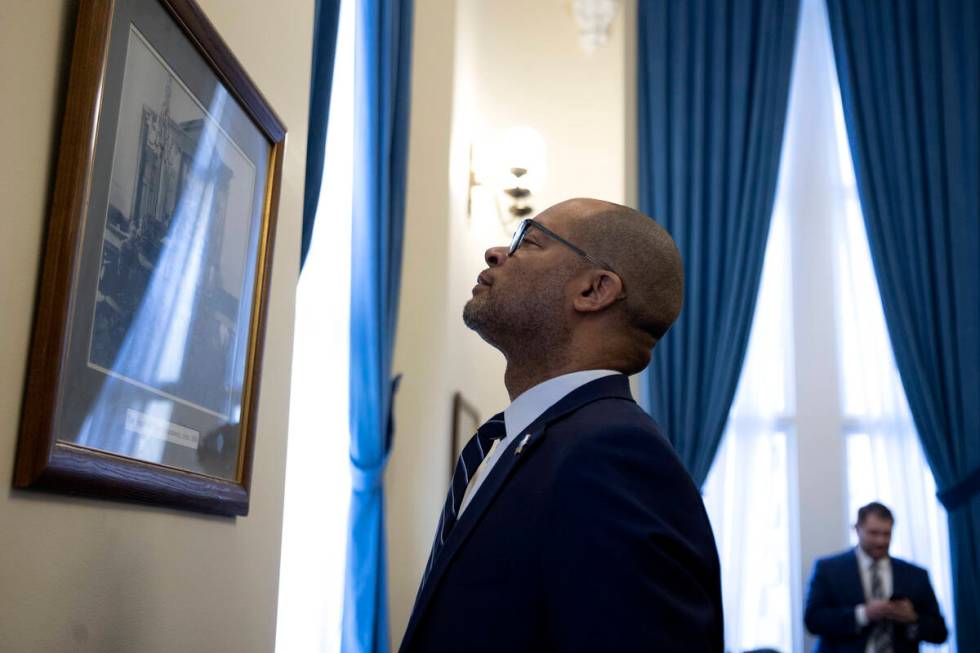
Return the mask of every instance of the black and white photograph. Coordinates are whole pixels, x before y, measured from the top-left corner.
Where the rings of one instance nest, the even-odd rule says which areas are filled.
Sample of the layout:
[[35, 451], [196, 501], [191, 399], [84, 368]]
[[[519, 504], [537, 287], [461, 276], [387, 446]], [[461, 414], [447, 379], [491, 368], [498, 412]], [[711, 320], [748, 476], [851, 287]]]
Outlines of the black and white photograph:
[[228, 96], [220, 92], [210, 108], [201, 106], [136, 28], [131, 26], [101, 255], [101, 265], [89, 356], [90, 366], [227, 419], [232, 411], [233, 376], [251, 205], [256, 174], [253, 165], [217, 123]]
[[201, 74], [201, 68], [147, 21], [133, 21], [113, 36], [125, 45], [125, 59], [117, 62], [118, 103], [113, 122], [103, 127], [103, 178], [95, 184], [86, 233], [88, 257], [82, 267], [70, 357], [75, 371], [66, 381], [74, 401], [66, 402], [61, 439], [87, 448], [221, 478], [234, 479], [240, 462], [240, 428], [254, 273], [255, 256], [261, 219], [263, 149], [251, 147], [241, 111], [222, 84]]

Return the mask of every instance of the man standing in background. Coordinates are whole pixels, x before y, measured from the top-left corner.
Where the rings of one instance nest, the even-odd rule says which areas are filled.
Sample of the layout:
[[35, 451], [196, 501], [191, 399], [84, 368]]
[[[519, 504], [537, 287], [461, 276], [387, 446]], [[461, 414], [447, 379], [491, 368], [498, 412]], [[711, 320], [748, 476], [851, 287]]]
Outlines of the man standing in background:
[[880, 503], [873, 502], [859, 509], [857, 521], [858, 547], [834, 556], [821, 559], [815, 563], [805, 610], [805, 623], [810, 632], [820, 637], [816, 653], [911, 653], [919, 650], [919, 642], [943, 643], [947, 637], [947, 629], [926, 571], [919, 567], [888, 555], [894, 519], [890, 510]]

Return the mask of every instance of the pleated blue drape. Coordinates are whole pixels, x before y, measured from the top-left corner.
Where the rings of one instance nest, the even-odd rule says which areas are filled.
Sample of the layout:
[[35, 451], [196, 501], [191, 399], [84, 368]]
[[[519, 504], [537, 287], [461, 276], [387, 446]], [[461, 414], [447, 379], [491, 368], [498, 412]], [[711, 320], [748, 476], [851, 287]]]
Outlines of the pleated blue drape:
[[300, 270], [305, 263], [310, 247], [322, 183], [326, 142], [340, 6], [340, 0], [316, 0], [314, 18], [307, 148], [300, 258]]
[[350, 338], [350, 407], [352, 494], [350, 508], [345, 601], [342, 628], [343, 653], [388, 653], [389, 646], [387, 599], [383, 474], [391, 444], [393, 383], [391, 377], [400, 281], [404, 218], [410, 98], [411, 47], [413, 8], [411, 0], [357, 0], [355, 49], [354, 190], [353, 197]]
[[720, 442], [743, 363], [760, 280], [779, 166], [799, 9], [798, 0], [642, 0], [638, 6], [638, 175], [639, 209], [653, 217], [673, 235], [685, 263], [684, 305], [680, 318], [657, 348], [646, 374], [646, 406], [663, 427], [698, 486], [703, 485]]
[[847, 129], [870, 247], [892, 346], [914, 420], [949, 517], [958, 651], [980, 651], [980, 351], [980, 4], [973, 0], [891, 0], [887, 2], [828, 0], [829, 15]]

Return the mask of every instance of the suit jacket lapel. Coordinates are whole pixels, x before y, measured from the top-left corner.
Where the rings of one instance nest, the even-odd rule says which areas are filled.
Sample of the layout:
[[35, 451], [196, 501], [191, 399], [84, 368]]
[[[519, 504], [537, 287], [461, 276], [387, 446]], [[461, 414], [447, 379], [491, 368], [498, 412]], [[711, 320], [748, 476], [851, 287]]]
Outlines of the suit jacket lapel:
[[857, 552], [852, 550], [850, 554], [851, 558], [851, 565], [855, 572], [846, 576], [847, 582], [847, 592], [850, 596], [848, 602], [852, 605], [858, 605], [865, 602], [867, 599], [864, 595], [864, 583], [861, 579], [861, 559], [857, 557]]
[[421, 592], [417, 598], [406, 632], [403, 643], [408, 642], [449, 565], [517, 466], [523, 461], [545, 436], [549, 424], [589, 403], [605, 398], [618, 397], [633, 400], [629, 391], [628, 378], [624, 375], [610, 375], [588, 383], [571, 392], [547, 410], [513, 440], [493, 468], [450, 532]]
[[895, 559], [891, 558], [892, 576], [892, 597], [911, 598], [911, 589], [908, 585], [908, 576], [905, 574], [906, 568]]
[[850, 564], [854, 572], [844, 575], [845, 591], [849, 594], [848, 603], [854, 605], [863, 604], [866, 600], [864, 587], [862, 579], [862, 573], [860, 560], [856, 553], [856, 550], [852, 550], [849, 555], [850, 557]]

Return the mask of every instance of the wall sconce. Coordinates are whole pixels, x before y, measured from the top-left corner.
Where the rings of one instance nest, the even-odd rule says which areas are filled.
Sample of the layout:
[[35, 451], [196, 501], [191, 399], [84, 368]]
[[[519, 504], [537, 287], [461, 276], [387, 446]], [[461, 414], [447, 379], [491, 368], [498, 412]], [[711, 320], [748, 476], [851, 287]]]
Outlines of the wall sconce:
[[[496, 146], [488, 147], [472, 144], [469, 155], [469, 184], [467, 196], [467, 216], [473, 217], [475, 188], [485, 187], [493, 193], [497, 217], [505, 232], [511, 232], [518, 221], [532, 214], [534, 210], [531, 198], [542, 187], [546, 171], [543, 139], [537, 131], [529, 127], [516, 127], [507, 130]], [[501, 204], [504, 199], [509, 203], [505, 209]]]
[[597, 48], [608, 44], [610, 28], [618, 10], [618, 0], [572, 0], [572, 12], [578, 27], [580, 44], [581, 48], [588, 53], [593, 53]]
[[518, 167], [511, 167], [510, 172], [514, 178], [514, 187], [504, 188], [504, 192], [512, 198], [512, 203], [508, 210], [515, 220], [523, 219], [533, 211], [533, 207], [528, 204], [531, 191], [527, 188], [521, 186], [521, 178], [527, 174], [527, 169]]

